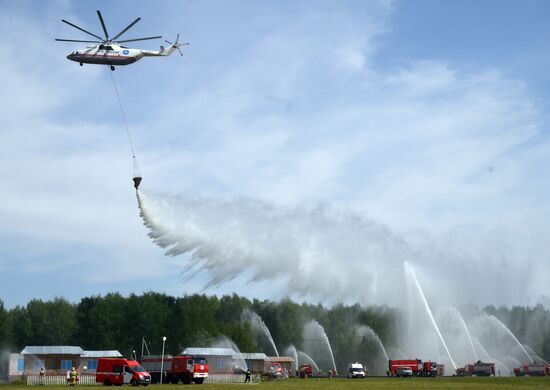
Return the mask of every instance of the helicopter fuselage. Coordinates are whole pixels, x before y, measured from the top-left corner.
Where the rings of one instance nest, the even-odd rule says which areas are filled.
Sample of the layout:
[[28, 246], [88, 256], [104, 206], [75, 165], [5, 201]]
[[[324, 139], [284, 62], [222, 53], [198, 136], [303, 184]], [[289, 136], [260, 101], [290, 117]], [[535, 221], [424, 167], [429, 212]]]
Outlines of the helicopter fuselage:
[[144, 56], [142, 50], [119, 47], [104, 45], [94, 45], [96, 46], [91, 46], [84, 49], [77, 50], [68, 55], [67, 59], [80, 63], [111, 65], [118, 65], [116, 66], [132, 64], [140, 59]]
[[90, 46], [84, 49], [78, 50], [73, 52], [67, 56], [67, 59], [80, 63], [108, 65], [112, 67], [122, 65], [128, 65], [137, 61], [146, 56], [169, 56], [174, 50], [178, 48], [180, 44], [176, 42], [167, 48], [161, 46], [159, 51], [128, 48], [114, 44], [105, 44]]

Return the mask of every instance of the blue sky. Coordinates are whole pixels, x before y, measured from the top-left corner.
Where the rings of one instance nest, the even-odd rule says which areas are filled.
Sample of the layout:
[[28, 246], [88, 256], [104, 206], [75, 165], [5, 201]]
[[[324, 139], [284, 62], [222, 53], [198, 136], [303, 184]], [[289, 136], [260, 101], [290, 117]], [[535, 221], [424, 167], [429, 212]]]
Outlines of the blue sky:
[[[59, 20], [66, 19], [98, 34], [101, 30], [95, 11], [100, 9], [112, 34], [140, 15], [142, 19], [125, 37], [160, 35], [172, 41], [177, 33], [192, 45], [184, 47], [184, 57], [148, 58], [114, 71], [144, 178], [143, 193], [182, 194], [189, 198], [256, 199], [281, 207], [325, 207], [350, 211], [386, 227], [425, 253], [448, 274], [499, 268], [499, 273], [450, 282], [446, 275], [441, 282], [470, 292], [451, 299], [468, 301], [485, 291], [489, 303], [532, 304], [549, 294], [547, 265], [549, 261], [549, 172], [550, 3], [543, 1], [423, 1], [239, 1], [80, 2], [60, 1], [0, 1], [0, 28], [4, 41], [0, 57], [2, 80], [0, 122], [0, 177], [4, 178], [0, 197], [0, 297], [9, 308], [35, 298], [63, 296], [75, 302], [83, 296], [118, 291], [124, 294], [152, 290], [177, 295], [200, 292], [209, 276], [206, 269], [188, 281], [180, 274], [189, 267], [189, 257], [167, 257], [150, 240], [140, 218], [130, 180], [132, 163], [126, 134], [106, 67], [73, 63], [64, 58], [80, 44], [54, 42], [54, 38], [87, 38]], [[220, 294], [234, 292], [252, 297], [276, 299], [293, 293], [278, 279], [248, 284], [246, 272], [208, 292]], [[493, 286], [508, 282], [507, 293], [487, 292], [481, 285]], [[161, 40], [138, 43], [134, 46], [155, 50]], [[293, 298], [324, 299], [323, 293]]]

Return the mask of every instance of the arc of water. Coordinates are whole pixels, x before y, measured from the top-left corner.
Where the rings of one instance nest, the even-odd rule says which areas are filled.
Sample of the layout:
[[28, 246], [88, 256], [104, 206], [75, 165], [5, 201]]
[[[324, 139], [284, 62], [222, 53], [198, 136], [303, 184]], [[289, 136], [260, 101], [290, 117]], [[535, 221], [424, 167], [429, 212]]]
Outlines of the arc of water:
[[293, 371], [294, 371], [298, 370], [299, 366], [298, 356], [297, 351], [294, 345], [290, 344], [285, 350], [285, 353], [288, 355], [292, 356], [294, 358], [294, 362], [292, 367]]
[[234, 368], [243, 372], [246, 371], [247, 367], [248, 367], [244, 358], [237, 345], [228, 337], [224, 335], [220, 335], [214, 342], [210, 347], [215, 348], [227, 348], [231, 349], [235, 352], [232, 357], [232, 361]]
[[260, 316], [256, 313], [247, 309], [242, 312], [242, 318], [245, 318], [252, 325], [253, 329], [257, 332], [261, 332], [268, 341], [275, 354], [275, 356], [279, 356], [279, 353], [277, 349], [273, 338], [268, 328]]
[[472, 342], [474, 342], [477, 349], [479, 349], [480, 355], [483, 355], [482, 360], [487, 361], [491, 361], [492, 359], [486, 349], [477, 338], [473, 337], [472, 340]]
[[544, 364], [548, 364], [548, 362], [538, 355], [529, 345], [525, 344], [524, 343], [524, 347], [531, 357], [532, 360], [539, 364], [543, 363]]
[[336, 366], [333, 352], [328, 337], [325, 332], [324, 328], [315, 320], [312, 320], [305, 326], [309, 329], [315, 332], [318, 332], [318, 334], [322, 343], [324, 344], [328, 351], [330, 356], [332, 366], [331, 368], [336, 370]]
[[476, 350], [473, 343], [471, 335], [467, 326], [462, 316], [463, 315], [460, 315], [461, 323], [465, 330], [471, 347], [476, 361], [479, 360], [478, 357]]
[[413, 268], [408, 262], [404, 262], [405, 272], [410, 275], [419, 294], [433, 326], [447, 354], [455, 370], [457, 369], [456, 363], [452, 357], [443, 337], [435, 320], [426, 298], [420, 285]]
[[305, 361], [307, 363], [302, 363], [305, 364], [311, 364], [316, 371], [317, 373], [319, 370], [319, 368], [315, 361], [306, 353], [302, 351], [297, 350], [298, 361], [301, 363]]
[[368, 335], [369, 336], [374, 339], [378, 347], [383, 354], [386, 362], [390, 359], [389, 358], [384, 346], [381, 340], [374, 330], [367, 325], [362, 325], [357, 328], [357, 333], [361, 336], [363, 337]]
[[468, 327], [464, 320], [464, 319], [460, 312], [456, 307], [455, 307], [450, 308], [450, 309], [458, 320], [459, 320], [460, 324], [463, 328], [464, 329], [471, 347], [475, 358], [475, 361], [478, 361], [478, 355], [474, 346], [472, 338]]
[[484, 315], [488, 317], [487, 318], [498, 326], [516, 342], [527, 358], [529, 362], [530, 360], [531, 362], [531, 357], [524, 347], [510, 330], [506, 325], [495, 316], [491, 314], [484, 312]]

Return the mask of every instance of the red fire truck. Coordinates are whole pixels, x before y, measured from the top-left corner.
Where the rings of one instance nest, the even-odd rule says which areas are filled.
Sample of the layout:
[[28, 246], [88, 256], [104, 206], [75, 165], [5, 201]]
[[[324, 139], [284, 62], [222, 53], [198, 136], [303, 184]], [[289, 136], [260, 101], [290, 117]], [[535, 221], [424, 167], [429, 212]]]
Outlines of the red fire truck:
[[147, 386], [151, 381], [151, 377], [147, 371], [135, 360], [123, 358], [99, 358], [96, 373], [96, 382], [101, 383], [106, 386], [115, 385], [129, 384], [136, 386], [141, 384]]
[[312, 376], [313, 374], [313, 369], [311, 365], [309, 364], [301, 364], [299, 368], [299, 374], [300, 378], [307, 378]]
[[518, 368], [514, 368], [513, 372], [514, 372], [515, 376], [550, 376], [550, 365], [546, 364], [536, 364], [525, 364]]
[[420, 359], [402, 359], [400, 360], [389, 360], [389, 366], [388, 370], [390, 375], [393, 376], [399, 375], [397, 371], [400, 368], [411, 368], [413, 376], [424, 376], [433, 377], [437, 376], [437, 363], [432, 361], [428, 361], [424, 362]]
[[460, 376], [495, 376], [495, 363], [487, 363], [480, 361], [478, 361], [473, 364], [468, 364], [463, 368], [457, 369], [457, 375]]
[[164, 359], [161, 355], [151, 355], [142, 357], [141, 362], [144, 368], [148, 370], [151, 376], [151, 383], [157, 383], [161, 382], [176, 384], [181, 381], [184, 385], [193, 382], [201, 385], [208, 376], [208, 365], [205, 357], [194, 357], [189, 355], [181, 356], [164, 355]]

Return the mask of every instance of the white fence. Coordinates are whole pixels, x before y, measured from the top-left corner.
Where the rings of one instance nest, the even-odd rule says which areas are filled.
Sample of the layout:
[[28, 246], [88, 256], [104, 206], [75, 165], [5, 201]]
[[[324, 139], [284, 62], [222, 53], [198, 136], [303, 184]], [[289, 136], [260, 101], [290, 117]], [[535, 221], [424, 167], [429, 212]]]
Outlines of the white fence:
[[[68, 385], [67, 377], [62, 375], [54, 376], [55, 375], [47, 376], [32, 375], [27, 377], [27, 385]], [[209, 374], [204, 383], [243, 383], [245, 379], [245, 374]], [[96, 385], [95, 375], [83, 374], [78, 376], [78, 385]], [[260, 383], [260, 375], [253, 374], [251, 378], [251, 382], [256, 383]]]
[[[215, 374], [209, 373], [209, 375], [206, 379], [204, 383], [243, 383], [246, 376], [243, 374]], [[256, 383], [260, 382], [260, 375], [251, 375], [251, 382]]]
[[[27, 385], [63, 385], [68, 384], [67, 377], [63, 375], [59, 375], [55, 376], [54, 375], [48, 376], [30, 375], [32, 376], [27, 376]], [[78, 380], [77, 384], [82, 385], [89, 385], [96, 384], [95, 375], [83, 374], [78, 376]]]

